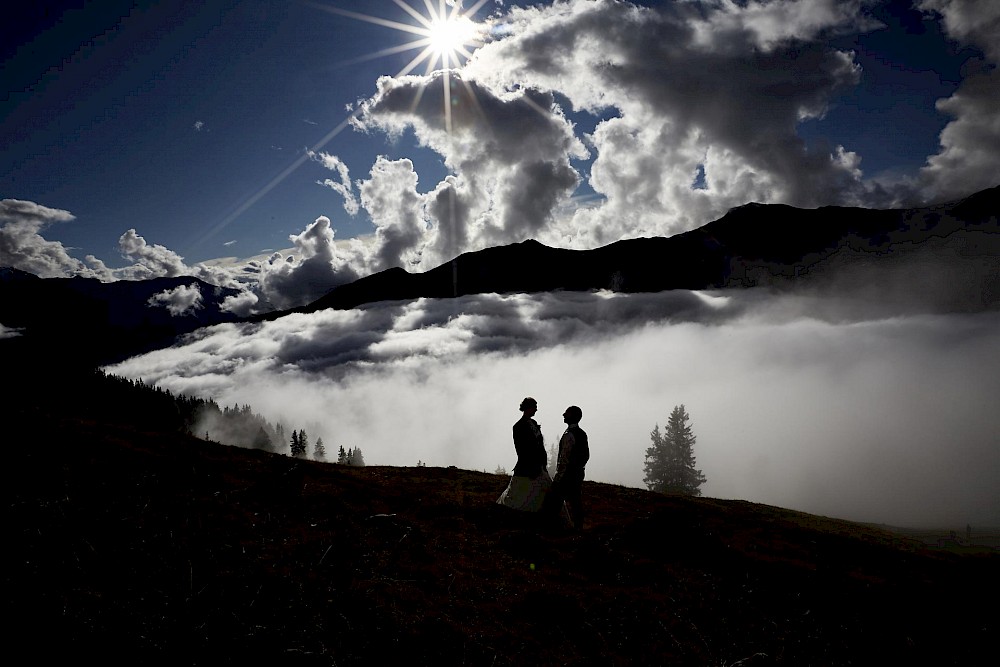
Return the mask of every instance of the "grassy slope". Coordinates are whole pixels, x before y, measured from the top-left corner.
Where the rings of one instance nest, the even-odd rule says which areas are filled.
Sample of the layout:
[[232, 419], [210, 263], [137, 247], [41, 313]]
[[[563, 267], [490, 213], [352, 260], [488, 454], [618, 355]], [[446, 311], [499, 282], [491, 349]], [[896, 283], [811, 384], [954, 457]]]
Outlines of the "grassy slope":
[[506, 480], [491, 474], [444, 468], [347, 468], [206, 443], [192, 438], [51, 415], [29, 427], [28, 415], [14, 415], [15, 429], [8, 443], [6, 522], [12, 533], [4, 579], [9, 651], [29, 648], [34, 656], [98, 656], [113, 662], [216, 665], [241, 662], [334, 665], [390, 664], [447, 665], [715, 665], [984, 664], [996, 657], [1000, 553], [947, 554], [869, 527], [743, 502], [665, 497], [634, 489], [587, 482], [588, 528], [582, 535], [558, 535], [527, 524], [528, 517], [493, 505]]

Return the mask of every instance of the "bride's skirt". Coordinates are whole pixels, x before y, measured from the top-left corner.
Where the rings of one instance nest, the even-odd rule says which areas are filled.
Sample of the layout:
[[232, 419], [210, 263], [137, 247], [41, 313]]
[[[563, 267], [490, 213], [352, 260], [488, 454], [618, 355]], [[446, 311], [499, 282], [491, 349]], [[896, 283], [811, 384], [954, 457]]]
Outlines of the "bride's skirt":
[[541, 474], [534, 478], [519, 476], [512, 476], [508, 485], [496, 502], [500, 505], [517, 510], [529, 512], [538, 512], [542, 510], [546, 495], [551, 487], [552, 481], [547, 472], [543, 470]]

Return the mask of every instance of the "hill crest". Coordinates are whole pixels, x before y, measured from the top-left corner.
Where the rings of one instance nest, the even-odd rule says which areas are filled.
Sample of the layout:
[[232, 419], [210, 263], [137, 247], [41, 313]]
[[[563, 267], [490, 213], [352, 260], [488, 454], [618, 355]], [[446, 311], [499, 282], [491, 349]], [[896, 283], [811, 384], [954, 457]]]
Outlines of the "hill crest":
[[661, 496], [643, 490], [585, 482], [588, 525], [581, 535], [559, 534], [532, 522], [532, 517], [494, 505], [507, 480], [503, 476], [451, 468], [346, 467], [207, 443], [191, 436], [147, 430], [139, 423], [99, 421], [67, 411], [64, 403], [25, 402], [13, 423], [7, 510], [14, 537], [4, 583], [11, 633], [42, 659], [94, 656], [153, 664], [230, 664], [277, 659], [281, 664], [362, 665], [401, 661], [423, 665], [618, 665], [981, 664], [990, 658], [1000, 619], [996, 606], [981, 604], [1000, 593], [1000, 553], [955, 545], [937, 550], [876, 528], [739, 501]]

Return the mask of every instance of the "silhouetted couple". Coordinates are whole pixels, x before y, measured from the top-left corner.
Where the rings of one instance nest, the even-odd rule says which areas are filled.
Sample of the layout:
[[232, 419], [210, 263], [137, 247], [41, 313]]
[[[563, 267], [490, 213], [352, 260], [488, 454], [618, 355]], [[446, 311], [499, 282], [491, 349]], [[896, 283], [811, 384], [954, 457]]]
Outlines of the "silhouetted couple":
[[513, 439], [518, 458], [509, 483], [497, 503], [513, 509], [538, 513], [555, 524], [579, 530], [583, 527], [582, 485], [585, 475], [585, 467], [589, 457], [589, 444], [587, 435], [579, 426], [583, 412], [578, 406], [569, 406], [562, 415], [567, 428], [560, 439], [555, 477], [551, 478], [547, 469], [547, 455], [540, 427], [533, 417], [537, 411], [537, 400], [527, 396], [519, 406], [522, 416], [513, 426]]

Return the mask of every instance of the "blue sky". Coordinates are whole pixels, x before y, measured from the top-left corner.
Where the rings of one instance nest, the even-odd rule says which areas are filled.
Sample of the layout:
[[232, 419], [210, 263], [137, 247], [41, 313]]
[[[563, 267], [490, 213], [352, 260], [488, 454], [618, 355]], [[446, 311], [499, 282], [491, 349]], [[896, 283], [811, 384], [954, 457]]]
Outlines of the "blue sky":
[[[315, 162], [303, 166], [219, 233], [203, 241], [204, 230], [223, 220], [347, 116], [344, 106], [372, 93], [376, 77], [400, 70], [399, 57], [351, 64], [349, 60], [402, 37], [399, 32], [326, 13], [300, 2], [254, 2], [190, 4], [179, 10], [158, 4], [130, 11], [131, 2], [96, 2], [66, 13], [67, 21], [51, 26], [22, 48], [14, 62], [12, 108], [4, 115], [3, 134], [11, 142], [3, 157], [1, 189], [5, 195], [72, 211], [82, 223], [52, 231], [66, 243], [114, 261], [119, 235], [132, 226], [195, 262], [231, 253], [245, 256], [288, 246], [288, 237], [331, 208], [331, 193], [315, 184], [325, 173]], [[379, 152], [396, 152], [384, 139], [347, 131], [335, 148], [359, 167]], [[362, 222], [342, 215], [345, 236], [369, 231]], [[338, 3], [379, 5], [393, 15], [402, 14], [392, 3]]]
[[[451, 0], [341, 0], [186, 3], [108, 2], [39, 3], [16, 9], [3, 28], [0, 198], [9, 202], [3, 223], [32, 220], [34, 235], [11, 227], [2, 242], [3, 262], [46, 275], [87, 274], [110, 279], [184, 272], [225, 281], [197, 264], [223, 257], [237, 258], [226, 270], [263, 277], [270, 253], [285, 253], [270, 266], [329, 262], [324, 288], [395, 264], [421, 271], [459, 252], [532, 238], [567, 247], [595, 247], [627, 236], [668, 235], [698, 226], [747, 201], [888, 206], [959, 197], [998, 181], [996, 63], [1000, 14], [995, 4], [974, 0], [711, 0], [704, 2], [467, 2], [459, 9], [487, 27], [472, 62], [446, 77], [417, 66], [408, 77], [397, 77], [417, 51], [374, 56], [418, 37], [381, 23], [418, 24], [414, 14], [456, 11]], [[458, 101], [481, 110], [446, 139], [437, 132], [442, 112], [425, 101], [449, 84]], [[365, 247], [323, 249], [332, 240], [367, 239]], [[356, 124], [329, 136], [349, 118], [348, 105], [359, 112]], [[268, 300], [274, 306], [313, 296], [301, 293]], [[445, 196], [451, 197], [448, 239], [441, 212]], [[392, 105], [418, 99], [429, 90], [419, 110]], [[548, 118], [532, 126], [540, 102]], [[295, 282], [288, 274], [270, 286]]]

